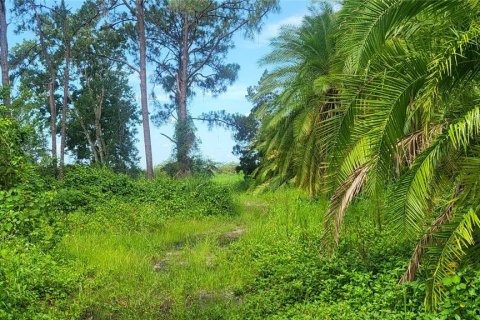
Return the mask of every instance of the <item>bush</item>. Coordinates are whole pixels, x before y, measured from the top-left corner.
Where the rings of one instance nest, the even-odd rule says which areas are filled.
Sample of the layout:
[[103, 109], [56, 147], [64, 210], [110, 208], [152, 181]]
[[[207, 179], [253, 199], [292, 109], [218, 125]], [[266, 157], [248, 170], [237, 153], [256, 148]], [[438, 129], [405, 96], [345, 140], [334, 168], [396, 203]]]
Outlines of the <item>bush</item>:
[[65, 231], [63, 218], [58, 212], [53, 209], [53, 200], [56, 194], [55, 192], [34, 192], [20, 188], [15, 188], [7, 191], [0, 191], [0, 238], [4, 241], [20, 238], [30, 243], [34, 243], [47, 247], [53, 247]]
[[78, 291], [81, 276], [76, 274], [68, 264], [68, 260], [55, 254], [55, 247], [62, 239], [66, 231], [65, 216], [53, 208], [53, 203], [56, 195], [56, 191], [32, 191], [30, 186], [18, 186], [7, 191], [0, 191], [0, 319], [57, 319], [74, 318], [75, 306], [68, 298]]
[[[22, 182], [29, 174], [31, 168], [26, 161], [20, 146], [20, 134], [17, 122], [11, 118], [7, 117], [0, 117], [0, 190], [6, 190]], [[0, 113], [4, 113], [5, 111], [3, 107], [0, 107]]]
[[77, 306], [72, 301], [72, 297], [77, 293], [80, 286], [80, 275], [75, 273], [65, 260], [57, 256], [53, 256], [34, 245], [18, 242], [0, 243], [0, 319], [24, 320], [37, 319], [57, 319], [78, 318]]
[[231, 195], [228, 188], [215, 183], [204, 177], [199, 176], [187, 179], [178, 180], [163, 176], [152, 181], [141, 179], [134, 180], [123, 174], [116, 174], [106, 168], [94, 168], [82, 166], [72, 166], [66, 173], [65, 180], [57, 185], [58, 190], [54, 202], [54, 206], [56, 210], [69, 213], [78, 210], [85, 212], [95, 212], [99, 208], [117, 206], [121, 201], [139, 205], [148, 204], [157, 205], [158, 214], [168, 216], [173, 214], [206, 215], [230, 214], [235, 211]]
[[[214, 175], [217, 170], [217, 163], [211, 160], [199, 157], [195, 157], [190, 160], [190, 175], [195, 176], [210, 177]], [[180, 173], [182, 175], [184, 174], [183, 165], [175, 161], [168, 161], [164, 163], [155, 167], [154, 172], [155, 177], [168, 176], [174, 178], [178, 178]], [[180, 178], [184, 178], [181, 175]]]
[[480, 270], [470, 267], [460, 271], [456, 274], [443, 279], [446, 291], [446, 297], [441, 306], [440, 319], [480, 319]]
[[149, 204], [156, 205], [158, 214], [168, 216], [182, 214], [193, 216], [209, 215], [230, 214], [235, 211], [234, 208], [231, 194], [227, 188], [203, 177], [196, 177], [179, 180], [166, 177], [158, 178], [152, 181], [142, 179], [138, 180], [132, 180], [125, 176], [115, 175], [120, 176], [115, 179], [107, 179], [102, 176], [103, 183], [99, 186], [100, 190], [93, 194], [104, 200], [103, 203], [108, 203], [108, 201], [116, 197], [118, 201], [125, 201], [132, 204]]
[[265, 245], [257, 244], [250, 248], [258, 274], [243, 290], [244, 300], [240, 313], [251, 319], [416, 319], [423, 308], [423, 289], [415, 286], [416, 296], [409, 292], [413, 290], [411, 285], [401, 286], [397, 284], [403, 269], [399, 267], [392, 269], [390, 263], [383, 264], [382, 260], [374, 261], [378, 264], [376, 269], [370, 269], [370, 262], [366, 265], [359, 255], [346, 250], [331, 259], [321, 258], [317, 250], [321, 242], [314, 243], [295, 240], [278, 242], [275, 247], [270, 244]]

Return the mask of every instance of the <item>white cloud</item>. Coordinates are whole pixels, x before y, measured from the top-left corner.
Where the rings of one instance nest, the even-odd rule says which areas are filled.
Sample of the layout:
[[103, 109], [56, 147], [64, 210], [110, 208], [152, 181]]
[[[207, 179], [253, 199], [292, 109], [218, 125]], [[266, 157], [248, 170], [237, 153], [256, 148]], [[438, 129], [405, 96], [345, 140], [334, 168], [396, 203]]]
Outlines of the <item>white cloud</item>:
[[298, 26], [302, 23], [303, 17], [303, 15], [297, 15], [293, 16], [287, 17], [275, 23], [267, 24], [264, 29], [259, 36], [261, 38], [268, 40], [278, 35], [282, 26]]
[[285, 18], [281, 20], [274, 23], [270, 23], [265, 25], [262, 30], [260, 34], [257, 35], [253, 41], [246, 42], [246, 47], [256, 47], [254, 48], [263, 47], [268, 45], [271, 39], [279, 35], [282, 26], [297, 26], [301, 25], [304, 15], [294, 15]]

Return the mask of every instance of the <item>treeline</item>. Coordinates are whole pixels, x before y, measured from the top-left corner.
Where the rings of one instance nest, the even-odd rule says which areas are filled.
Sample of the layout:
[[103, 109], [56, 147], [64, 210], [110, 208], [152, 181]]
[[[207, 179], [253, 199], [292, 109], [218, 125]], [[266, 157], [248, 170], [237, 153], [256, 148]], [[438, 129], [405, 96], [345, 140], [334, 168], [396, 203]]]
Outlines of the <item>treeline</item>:
[[437, 309], [445, 293], [445, 286], [458, 269], [478, 263], [478, 240], [480, 236], [480, 109], [479, 105], [480, 37], [480, 6], [478, 1], [345, 0], [338, 11], [329, 5], [315, 6], [299, 27], [284, 27], [279, 36], [272, 40], [272, 51], [261, 61], [271, 69], [260, 81], [256, 95], [256, 118], [259, 124], [258, 133], [251, 141], [250, 153], [259, 158], [259, 165], [254, 174], [257, 185], [270, 186], [289, 184], [303, 188], [313, 197], [327, 195], [331, 200], [325, 217], [323, 251], [331, 253], [343, 240], [342, 226], [350, 205], [355, 199], [368, 197], [375, 206], [375, 223], [377, 230], [391, 230], [388, 236], [399, 243], [405, 240], [417, 242], [400, 283], [411, 281], [420, 274], [427, 286], [426, 307]]
[[[13, 0], [11, 4], [0, 1], [0, 39], [4, 116], [16, 121], [23, 133], [19, 143], [25, 156], [36, 162], [49, 165], [60, 179], [64, 178], [66, 152], [76, 162], [106, 166], [121, 172], [136, 170], [139, 158], [135, 145], [138, 125], [142, 123], [147, 178], [153, 178], [149, 106], [155, 105], [155, 122], [158, 126], [167, 121], [175, 121], [175, 135], [167, 138], [174, 143], [175, 157], [180, 175], [188, 175], [191, 170], [196, 143], [194, 120], [189, 111], [189, 100], [199, 90], [217, 95], [225, 91], [236, 79], [240, 65], [226, 62], [226, 54], [234, 45], [231, 37], [239, 32], [249, 38], [259, 31], [266, 15], [279, 7], [276, 0], [254, 1], [246, 0], [229, 2], [206, 0], [179, 1], [169, 0], [147, 1], [137, 0], [88, 0], [77, 6], [71, 6], [63, 0], [47, 2], [32, 0]], [[170, 103], [162, 104], [157, 101], [153, 89], [149, 92], [147, 87], [149, 83], [159, 86], [170, 99]], [[8, 49], [7, 26], [26, 39]], [[139, 88], [131, 88], [129, 80], [139, 81]], [[140, 111], [136, 103], [135, 92], [140, 94]]]

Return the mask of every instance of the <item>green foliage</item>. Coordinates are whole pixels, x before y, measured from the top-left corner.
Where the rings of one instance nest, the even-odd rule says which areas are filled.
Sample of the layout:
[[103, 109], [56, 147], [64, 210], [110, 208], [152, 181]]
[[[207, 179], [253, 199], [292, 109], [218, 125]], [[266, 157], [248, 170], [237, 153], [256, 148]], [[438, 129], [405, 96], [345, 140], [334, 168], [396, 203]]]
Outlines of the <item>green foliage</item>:
[[[137, 158], [134, 146], [137, 117], [125, 73], [121, 70], [133, 25], [125, 24], [121, 33], [113, 29], [103, 11], [105, 3], [88, 1], [74, 14], [62, 3], [51, 8], [30, 1], [16, 0], [14, 13], [19, 19], [19, 30], [32, 30], [36, 37], [13, 49], [13, 68], [20, 77], [19, 97], [8, 111], [1, 108], [0, 132], [0, 319], [118, 318], [243, 319], [337, 318], [358, 319], [478, 319], [478, 259], [480, 232], [480, 54], [480, 5], [478, 1], [345, 0], [338, 13], [327, 3], [314, 8], [298, 27], [284, 27], [272, 41], [273, 49], [261, 62], [273, 67], [248, 94], [255, 107], [249, 117], [213, 112], [199, 120], [219, 121], [233, 128], [244, 173], [254, 172], [257, 185], [281, 187], [276, 193], [238, 195], [240, 206], [234, 202], [230, 192], [244, 190], [245, 182], [214, 175], [216, 164], [193, 156], [196, 145], [193, 120], [186, 105], [197, 89], [220, 95], [235, 81], [239, 66], [225, 61], [227, 51], [233, 47], [233, 34], [240, 30], [248, 36], [259, 31], [263, 17], [277, 6], [277, 1], [242, 1], [235, 5], [220, 1], [159, 1], [144, 5], [151, 58], [160, 57], [153, 79], [171, 94], [171, 102], [157, 114], [160, 122], [175, 118], [176, 162], [158, 168], [155, 181], [137, 180], [103, 167], [70, 166], [62, 182], [37, 175], [46, 169], [31, 165], [45, 157], [42, 139], [48, 82], [52, 144], [55, 146], [58, 78], [64, 68], [65, 48], [71, 48], [74, 73], [71, 84], [76, 87], [69, 100], [67, 87], [64, 107], [73, 102], [73, 112], [69, 113], [67, 146], [79, 162], [84, 160], [134, 174]], [[127, 18], [126, 13], [113, 12], [114, 18]], [[288, 184], [299, 187], [308, 194], [289, 189]], [[240, 207], [245, 214], [234, 215]]]
[[0, 191], [0, 319], [46, 319], [73, 318], [78, 316], [77, 305], [71, 303], [70, 299], [78, 292], [81, 276], [76, 271], [72, 270], [67, 257], [62, 257], [56, 254], [55, 247], [60, 242], [67, 231], [65, 217], [61, 212], [57, 211], [54, 199], [56, 195], [56, 191], [43, 191], [41, 180], [36, 183], [17, 186], [6, 191]]
[[[423, 278], [429, 274], [426, 268], [418, 281], [397, 285], [408, 257], [412, 241], [399, 242], [394, 230], [383, 219], [376, 203], [365, 197], [355, 201], [347, 211], [338, 249], [330, 259], [321, 255], [321, 222], [328, 202], [322, 199], [309, 200], [304, 193], [294, 189], [282, 188], [273, 193], [254, 194], [245, 192], [241, 185], [244, 181], [240, 175], [219, 175], [212, 179], [198, 178], [178, 180], [161, 176], [153, 181], [132, 179], [104, 168], [73, 166], [68, 168], [65, 181], [52, 186], [38, 180], [35, 186], [21, 186], [1, 193], [0, 220], [0, 317], [7, 319], [56, 319], [89, 317], [107, 319], [114, 316], [119, 319], [266, 319], [452, 319], [473, 319], [478, 316], [478, 295], [479, 273], [473, 268], [463, 268], [457, 273], [441, 277], [444, 298], [437, 315], [424, 312], [423, 303], [429, 293]], [[239, 232], [238, 238], [224, 240], [232, 231]], [[236, 205], [232, 200], [232, 192], [236, 192]], [[450, 228], [458, 228], [455, 219]], [[435, 255], [430, 255], [435, 267]]]
[[326, 194], [331, 199], [324, 223], [324, 248], [329, 252], [339, 245], [341, 236], [349, 236], [342, 230], [350, 207], [358, 196], [368, 196], [373, 203], [383, 198], [383, 190], [389, 190], [387, 200], [375, 209], [387, 222], [388, 228], [394, 228], [399, 242], [405, 239], [417, 241], [401, 282], [412, 281], [420, 270], [428, 273], [426, 306], [430, 311], [440, 308], [445, 292], [441, 279], [455, 273], [463, 263], [471, 263], [470, 250], [477, 250], [479, 229], [478, 207], [479, 177], [478, 170], [480, 123], [479, 102], [480, 60], [479, 3], [474, 1], [347, 0], [337, 13], [325, 5], [304, 19], [302, 25], [296, 28], [285, 28], [272, 42], [274, 49], [262, 61], [275, 67], [260, 87], [265, 92], [278, 91], [278, 97], [257, 112], [261, 124], [256, 146], [262, 156], [256, 175], [257, 181], [275, 186], [291, 182], [315, 196]]
[[303, 246], [295, 246], [291, 244], [281, 244], [272, 252], [259, 250], [260, 275], [249, 285], [245, 307], [248, 318], [265, 319], [286, 319], [293, 317], [308, 318], [307, 315], [323, 318], [354, 319], [413, 319], [419, 316], [422, 300], [412, 300], [410, 296], [406, 302], [404, 296], [406, 288], [397, 285], [398, 278], [401, 268], [391, 269], [380, 266], [378, 271], [374, 272], [365, 269], [358, 257], [347, 254], [329, 261], [319, 259], [318, 252], [312, 251]]
[[184, 165], [176, 161], [168, 161], [162, 164], [155, 167], [154, 172], [157, 177], [164, 175], [174, 178], [183, 178], [188, 171], [188, 175], [199, 177], [212, 177], [217, 170], [217, 163], [209, 159], [207, 159], [197, 156], [189, 158], [189, 167], [186, 173]]
[[118, 206], [126, 206], [133, 209], [137, 206], [146, 204], [156, 208], [157, 213], [162, 216], [167, 216], [175, 214], [181, 214], [195, 216], [231, 214], [235, 210], [231, 197], [226, 188], [211, 181], [203, 175], [181, 180], [170, 178], [166, 176], [161, 176], [151, 182], [143, 179], [135, 180], [124, 174], [118, 174], [107, 168], [80, 166], [72, 166], [67, 168], [65, 179], [58, 183], [58, 189], [52, 203], [56, 210], [68, 213], [79, 210], [87, 214], [95, 212], [122, 212], [117, 210]]
[[[28, 176], [28, 170], [27, 163], [21, 145], [20, 132], [18, 124], [15, 120], [10, 117], [1, 117], [0, 120], [0, 190], [7, 189], [21, 182], [24, 178]], [[0, 113], [6, 112], [1, 108]]]
[[28, 245], [24, 244], [19, 241], [13, 242], [1, 242], [0, 247], [0, 319], [58, 319], [77, 318], [79, 314], [77, 304], [72, 304], [71, 299], [78, 293], [81, 277], [64, 258], [57, 256], [43, 250], [32, 244]]
[[[180, 230], [187, 219], [197, 220], [220, 219], [236, 212], [229, 189], [205, 178], [178, 180], [165, 177], [152, 181], [133, 179], [124, 174], [117, 174], [108, 168], [79, 166], [68, 166], [64, 181], [49, 180], [36, 176], [29, 177], [28, 184], [21, 184], [0, 193], [0, 319], [53, 319], [80, 318], [88, 306], [82, 298], [82, 288], [97, 287], [105, 279], [101, 277], [92, 282], [89, 278], [89, 270], [81, 267], [75, 257], [65, 250], [65, 245], [73, 235], [88, 237], [109, 234], [111, 238], [131, 234], [141, 235], [140, 239], [148, 240], [150, 236], [157, 233], [162, 237], [168, 227], [168, 219], [178, 219], [179, 223], [174, 227]], [[187, 231], [196, 232], [194, 226]], [[79, 246], [88, 245], [86, 241]]]
[[107, 59], [99, 60], [94, 52], [85, 52], [76, 62], [84, 75], [81, 79], [82, 86], [73, 92], [74, 117], [70, 118], [68, 122], [67, 148], [72, 152], [76, 160], [80, 162], [87, 160], [91, 163], [107, 166], [118, 172], [125, 172], [135, 171], [138, 161], [138, 151], [135, 146], [137, 130], [136, 126], [139, 122], [139, 114], [134, 102], [134, 94], [128, 85], [127, 76], [123, 71], [115, 70], [116, 66]]
[[[255, 177], [259, 184], [267, 182], [276, 185], [291, 182], [307, 190], [312, 196], [318, 193], [325, 181], [321, 176], [325, 173], [323, 164], [329, 154], [326, 145], [328, 139], [323, 130], [332, 129], [330, 118], [335, 114], [337, 89], [331, 76], [336, 68], [334, 63], [336, 17], [330, 5], [319, 6], [321, 11], [312, 11], [310, 15], [306, 16], [299, 27], [288, 26], [281, 29], [280, 35], [272, 40], [273, 51], [266, 55], [261, 62], [265, 65], [272, 66], [273, 70], [262, 76], [258, 91], [253, 100], [257, 102], [255, 113], [257, 118], [261, 123], [258, 135], [255, 140], [255, 147], [261, 157], [259, 167], [255, 172]], [[326, 79], [329, 85], [323, 91], [315, 89], [312, 83], [319, 78]]]
[[443, 284], [446, 287], [447, 291], [439, 313], [440, 319], [474, 319], [480, 317], [480, 301], [479, 297], [480, 285], [480, 272], [472, 268], [466, 268], [454, 275], [443, 278]]
[[261, 222], [264, 235], [241, 244], [235, 250], [245, 251], [241, 254], [250, 256], [256, 274], [248, 280], [241, 292], [244, 303], [240, 307], [240, 315], [246, 314], [245, 318], [252, 319], [394, 319], [414, 319], [419, 316], [424, 295], [422, 290], [398, 286], [398, 278], [402, 271], [404, 261], [408, 258], [408, 246], [394, 242], [392, 237], [386, 235], [372, 224], [371, 216], [375, 215], [374, 206], [368, 201], [360, 201], [349, 210], [355, 210], [363, 215], [348, 215], [346, 223], [346, 235], [342, 240], [337, 254], [331, 258], [323, 258], [319, 249], [321, 244], [321, 236], [317, 231], [322, 227], [315, 224], [323, 219], [319, 213], [315, 219], [310, 212], [323, 212], [326, 204], [323, 200], [307, 201], [304, 195], [294, 194], [288, 189], [278, 190], [273, 194], [260, 196], [269, 200], [271, 208], [260, 214], [271, 215], [269, 219], [277, 221], [277, 226]]
[[1, 223], [0, 234], [0, 238], [4, 241], [20, 238], [30, 243], [34, 243], [48, 248], [54, 245], [61, 237], [64, 231], [64, 226], [61, 215], [53, 209], [54, 192], [34, 192], [17, 188], [6, 191], [0, 191], [0, 219]]

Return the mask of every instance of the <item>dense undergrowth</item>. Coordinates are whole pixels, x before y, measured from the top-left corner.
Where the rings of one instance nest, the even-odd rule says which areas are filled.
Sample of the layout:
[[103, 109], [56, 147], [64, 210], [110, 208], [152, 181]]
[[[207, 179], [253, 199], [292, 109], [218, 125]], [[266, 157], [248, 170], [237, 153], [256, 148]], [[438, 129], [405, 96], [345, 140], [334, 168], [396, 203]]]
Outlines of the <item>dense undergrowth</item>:
[[439, 314], [425, 314], [423, 304], [425, 296], [424, 279], [405, 285], [396, 284], [408, 261], [413, 243], [398, 243], [378, 218], [374, 205], [367, 199], [361, 199], [349, 209], [361, 214], [348, 214], [342, 241], [334, 256], [327, 259], [321, 249], [323, 216], [328, 202], [321, 199], [309, 200], [301, 191], [286, 188], [273, 192], [258, 194], [246, 191], [242, 177], [237, 175], [221, 175], [212, 179], [200, 178], [179, 181], [162, 177], [153, 181], [137, 180], [102, 169], [71, 167], [63, 183], [37, 178], [0, 193], [0, 319], [418, 319], [473, 319], [478, 318], [480, 273], [471, 267], [446, 279], [447, 297]]

